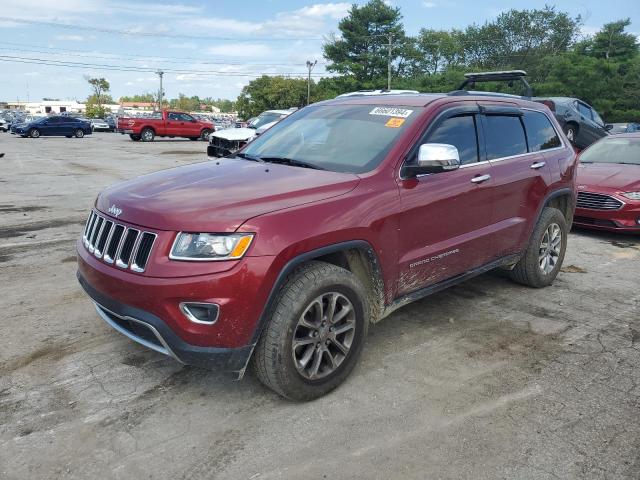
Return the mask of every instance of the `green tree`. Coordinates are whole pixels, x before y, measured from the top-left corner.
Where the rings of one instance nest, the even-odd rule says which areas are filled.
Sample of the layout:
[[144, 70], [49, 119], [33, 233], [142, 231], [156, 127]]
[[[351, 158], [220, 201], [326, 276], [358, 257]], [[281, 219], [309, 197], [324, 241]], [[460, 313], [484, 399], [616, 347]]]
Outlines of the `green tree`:
[[411, 43], [406, 37], [399, 8], [387, 5], [383, 0], [371, 0], [363, 6], [353, 5], [350, 10], [348, 15], [339, 22], [340, 37], [335, 36], [323, 46], [324, 57], [330, 62], [327, 67], [329, 71], [351, 76], [355, 79], [361, 87], [367, 87], [375, 85], [386, 86], [386, 82], [388, 63], [389, 43], [392, 44], [391, 54], [392, 68], [392, 75], [397, 76], [406, 73], [407, 65], [406, 52]]
[[149, 93], [145, 93], [143, 94], [138, 94], [130, 96], [123, 96], [119, 98], [119, 102], [131, 102], [150, 103], [157, 102], [157, 94]]
[[239, 114], [242, 118], [249, 118], [257, 115], [263, 111], [271, 109], [284, 109], [292, 107], [301, 107], [306, 105], [307, 93], [307, 83], [306, 79], [293, 78], [287, 78], [280, 76], [270, 76], [264, 75], [251, 81], [248, 85], [243, 88], [241, 93], [237, 100], [236, 104]]
[[110, 90], [110, 85], [108, 81], [104, 78], [96, 78], [86, 77], [87, 82], [88, 82], [93, 93], [91, 97], [93, 97], [95, 103], [99, 108], [105, 103], [104, 99], [104, 95]]
[[639, 46], [635, 35], [625, 32], [626, 27], [631, 25], [630, 18], [625, 19], [605, 24], [603, 28], [593, 37], [590, 53], [597, 58], [605, 58], [606, 60], [625, 59], [629, 60], [638, 54]]

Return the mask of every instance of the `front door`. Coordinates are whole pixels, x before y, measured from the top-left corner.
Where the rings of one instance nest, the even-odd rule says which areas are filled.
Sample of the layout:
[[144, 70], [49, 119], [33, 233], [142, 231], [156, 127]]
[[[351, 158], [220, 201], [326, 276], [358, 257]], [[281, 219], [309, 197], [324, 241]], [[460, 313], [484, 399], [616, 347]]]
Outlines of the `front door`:
[[492, 247], [492, 178], [491, 165], [485, 160], [478, 134], [478, 109], [476, 105], [447, 110], [429, 127], [407, 158], [407, 163], [416, 162], [419, 145], [426, 143], [440, 143], [454, 145], [459, 151], [461, 166], [456, 170], [403, 179], [399, 181], [402, 207], [399, 236], [399, 261], [400, 271], [397, 294], [401, 295], [429, 286], [466, 272], [487, 263]]

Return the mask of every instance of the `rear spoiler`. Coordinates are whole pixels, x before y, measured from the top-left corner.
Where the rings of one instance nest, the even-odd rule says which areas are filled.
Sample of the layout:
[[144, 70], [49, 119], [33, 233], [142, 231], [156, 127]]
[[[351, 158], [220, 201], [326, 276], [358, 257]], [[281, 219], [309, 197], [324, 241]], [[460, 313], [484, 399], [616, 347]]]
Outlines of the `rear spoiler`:
[[514, 81], [520, 81], [524, 86], [525, 90], [523, 96], [531, 98], [533, 94], [532, 88], [526, 80], [525, 78], [527, 74], [524, 70], [511, 70], [509, 71], [481, 72], [482, 73], [466, 73], [464, 82], [458, 87], [458, 90], [465, 90], [467, 86], [471, 89], [474, 89], [476, 83], [499, 81], [510, 82], [510, 84]]

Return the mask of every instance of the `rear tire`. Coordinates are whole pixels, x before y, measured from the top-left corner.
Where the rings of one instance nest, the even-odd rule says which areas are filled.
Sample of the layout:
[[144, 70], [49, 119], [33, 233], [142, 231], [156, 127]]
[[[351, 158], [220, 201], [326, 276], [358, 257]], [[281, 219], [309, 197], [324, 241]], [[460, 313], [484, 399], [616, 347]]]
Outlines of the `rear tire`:
[[291, 400], [306, 401], [317, 398], [333, 390], [345, 380], [354, 368], [361, 353], [369, 322], [366, 292], [356, 276], [344, 269], [328, 263], [314, 261], [303, 266], [291, 274], [276, 298], [265, 327], [252, 357], [252, 365], [261, 382], [282, 396]]
[[74, 134], [76, 138], [83, 138], [84, 136], [85, 135], [83, 130], [81, 129], [77, 129]]
[[150, 128], [146, 128], [142, 130], [140, 137], [143, 142], [151, 142], [154, 140], [155, 136], [155, 132]]
[[204, 129], [201, 133], [201, 134], [199, 138], [204, 141], [208, 141], [209, 140], [209, 136], [212, 132], [212, 131], [208, 129]]
[[562, 212], [555, 208], [547, 207], [543, 211], [530, 239], [529, 244], [523, 256], [510, 272], [511, 279], [518, 283], [535, 288], [541, 288], [551, 285], [559, 272], [563, 262], [566, 250], [568, 229], [566, 220]]

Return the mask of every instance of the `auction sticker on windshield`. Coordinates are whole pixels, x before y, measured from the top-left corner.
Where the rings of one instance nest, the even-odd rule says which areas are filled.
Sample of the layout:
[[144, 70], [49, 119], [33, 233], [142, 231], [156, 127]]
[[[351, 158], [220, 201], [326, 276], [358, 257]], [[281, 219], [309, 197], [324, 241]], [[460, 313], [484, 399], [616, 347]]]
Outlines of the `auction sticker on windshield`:
[[398, 128], [405, 122], [405, 118], [401, 118], [393, 117], [394, 118], [390, 118], [385, 124], [385, 127], [392, 128]]
[[368, 114], [372, 115], [376, 115], [394, 117], [408, 118], [413, 112], [413, 110], [406, 109], [393, 107], [376, 107]]

